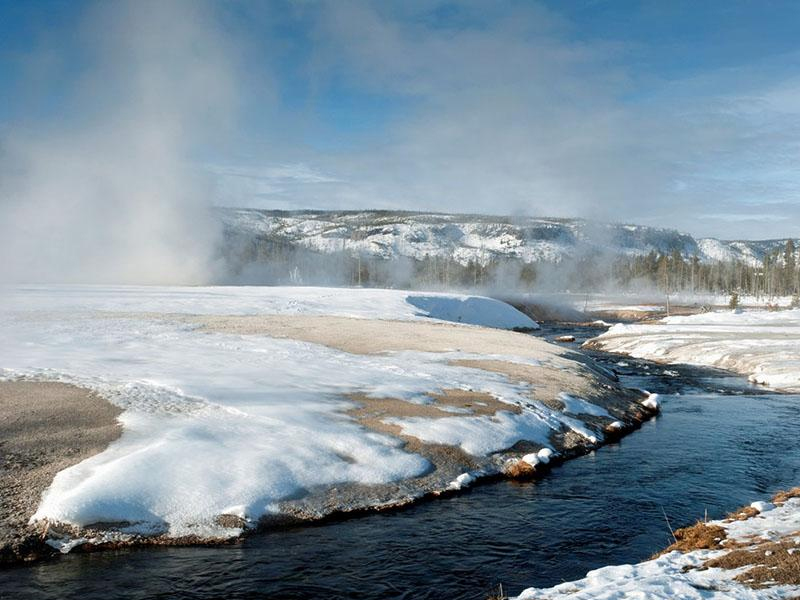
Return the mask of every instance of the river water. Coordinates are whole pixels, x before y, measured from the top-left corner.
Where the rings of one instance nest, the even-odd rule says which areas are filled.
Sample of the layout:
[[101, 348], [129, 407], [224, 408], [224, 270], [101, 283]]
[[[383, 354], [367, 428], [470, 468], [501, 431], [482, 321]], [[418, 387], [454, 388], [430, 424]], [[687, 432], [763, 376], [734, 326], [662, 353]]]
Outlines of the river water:
[[[671, 367], [594, 352], [595, 359], [617, 371], [625, 384], [662, 394], [662, 414], [620, 442], [561, 465], [541, 481], [525, 483], [504, 482], [479, 485], [461, 495], [420, 503], [410, 508], [253, 536], [238, 545], [206, 548], [146, 548], [87, 554], [72, 554], [55, 561], [0, 571], [0, 598], [17, 599], [197, 598], [368, 599], [483, 599], [501, 583], [507, 593], [516, 594], [527, 586], [548, 586], [579, 577], [598, 566], [640, 561], [670, 543], [669, 527], [684, 526], [706, 516], [716, 518], [734, 508], [800, 483], [800, 396], [767, 393], [725, 373], [682, 367]], [[580, 341], [598, 331], [552, 329], [542, 332], [545, 337], [570, 332]]]

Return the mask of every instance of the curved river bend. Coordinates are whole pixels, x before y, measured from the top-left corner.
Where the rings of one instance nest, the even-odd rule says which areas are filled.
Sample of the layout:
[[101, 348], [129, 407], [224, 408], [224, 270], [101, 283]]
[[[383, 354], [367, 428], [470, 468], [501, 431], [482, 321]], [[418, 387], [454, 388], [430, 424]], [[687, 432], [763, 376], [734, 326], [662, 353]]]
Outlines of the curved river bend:
[[[523, 484], [503, 482], [478, 486], [458, 496], [421, 503], [406, 509], [254, 536], [237, 545], [207, 548], [148, 548], [89, 554], [72, 554], [56, 561], [0, 571], [0, 599], [80, 598], [84, 600], [115, 598], [239, 598], [326, 599], [484, 599], [500, 582], [511, 595], [529, 586], [547, 586], [582, 577], [587, 571], [604, 565], [643, 560], [670, 542], [665, 513], [673, 528], [688, 524], [707, 514], [711, 518], [800, 482], [800, 397], [763, 392], [740, 379], [717, 372], [665, 366], [593, 352], [596, 359], [618, 371], [626, 384], [662, 394], [662, 415], [621, 441], [588, 456], [569, 461], [542, 480]], [[579, 342], [597, 330], [574, 330]], [[552, 329], [542, 335], [549, 336], [569, 331]]]

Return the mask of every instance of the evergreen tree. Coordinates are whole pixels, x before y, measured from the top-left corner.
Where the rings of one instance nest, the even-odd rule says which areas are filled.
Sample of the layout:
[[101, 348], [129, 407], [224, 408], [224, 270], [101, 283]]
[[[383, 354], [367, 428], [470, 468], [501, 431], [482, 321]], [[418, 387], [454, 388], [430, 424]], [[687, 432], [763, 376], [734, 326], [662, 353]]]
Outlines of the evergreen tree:
[[796, 282], [796, 266], [795, 245], [793, 240], [789, 239], [786, 243], [784, 251], [784, 283], [783, 281], [784, 289], [791, 294], [797, 291]]

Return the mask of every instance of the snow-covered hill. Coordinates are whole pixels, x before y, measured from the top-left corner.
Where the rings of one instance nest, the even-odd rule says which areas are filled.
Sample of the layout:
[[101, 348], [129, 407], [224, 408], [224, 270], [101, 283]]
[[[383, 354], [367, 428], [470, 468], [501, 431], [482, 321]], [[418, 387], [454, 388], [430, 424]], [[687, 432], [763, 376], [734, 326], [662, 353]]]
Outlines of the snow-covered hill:
[[761, 263], [765, 255], [785, 246], [785, 240], [753, 241], [724, 241], [711, 238], [698, 239], [675, 230], [634, 225], [599, 223], [576, 219], [559, 219], [381, 211], [267, 211], [251, 209], [218, 209], [228, 232], [245, 235], [254, 235], [324, 253], [343, 251], [388, 259], [402, 257], [421, 259], [434, 256], [451, 259], [463, 265], [472, 261], [482, 264], [499, 257], [514, 258], [526, 263], [553, 262], [584, 256], [644, 255], [652, 251], [663, 254], [678, 250], [687, 260], [697, 255], [702, 262], [740, 260], [753, 266]]

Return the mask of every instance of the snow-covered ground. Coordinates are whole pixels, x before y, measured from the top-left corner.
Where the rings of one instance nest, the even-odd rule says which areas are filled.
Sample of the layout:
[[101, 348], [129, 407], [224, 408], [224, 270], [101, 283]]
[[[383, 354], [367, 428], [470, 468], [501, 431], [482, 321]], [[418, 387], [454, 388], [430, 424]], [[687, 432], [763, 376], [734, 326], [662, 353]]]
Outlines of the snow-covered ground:
[[357, 288], [212, 286], [208, 287], [63, 285], [58, 287], [35, 285], [9, 287], [0, 287], [0, 308], [5, 311], [92, 312], [96, 311], [209, 315], [325, 315], [372, 319], [410, 320], [431, 319], [505, 329], [537, 329], [538, 324], [506, 303], [486, 297], [457, 294]]
[[671, 363], [682, 363], [728, 369], [748, 376], [751, 381], [784, 391], [800, 391], [800, 309], [779, 311], [719, 311], [686, 316], [668, 317], [656, 323], [626, 325], [619, 323], [589, 343], [607, 351], [618, 352], [641, 358]]
[[[722, 308], [729, 307], [730, 295], [699, 293], [693, 294], [688, 292], [666, 295], [662, 293], [633, 292], [622, 294], [568, 294], [552, 295], [552, 299], [588, 312], [666, 313], [668, 301], [671, 307]], [[738, 306], [742, 308], [766, 308], [770, 307], [785, 308], [791, 307], [792, 296], [758, 296], [741, 294], [738, 298]]]
[[[522, 592], [515, 600], [670, 600], [678, 598], [685, 600], [772, 600], [780, 598], [796, 598], [800, 593], [800, 585], [766, 582], [764, 589], [755, 589], [734, 579], [768, 558], [790, 564], [796, 560], [796, 568], [800, 571], [800, 498], [795, 498], [778, 507], [768, 503], [755, 503], [763, 512], [747, 520], [711, 521], [707, 525], [721, 527], [725, 531], [722, 549], [696, 550], [684, 553], [673, 551], [652, 560], [632, 565], [609, 566], [589, 572], [583, 579], [558, 585], [552, 588], [529, 588]], [[752, 564], [735, 568], [723, 568], [725, 556], [738, 545], [753, 551]], [[781, 542], [781, 546], [765, 545], [770, 542]], [[715, 559], [718, 563], [704, 564]]]
[[[449, 389], [486, 393], [510, 409], [479, 417], [454, 409], [444, 418], [397, 417], [390, 424], [426, 443], [451, 444], [475, 456], [486, 456], [523, 439], [550, 448], [553, 433], [570, 430], [592, 442], [603, 437], [595, 415], [610, 415], [590, 403], [571, 397], [561, 413], [533, 399], [532, 386], [496, 372], [463, 365], [464, 360], [505, 360], [520, 365], [538, 365], [533, 350], [543, 349], [546, 358], [559, 357], [551, 372], [562, 378], [583, 368], [556, 354], [562, 351], [529, 336], [503, 332], [513, 342], [534, 347], [525, 357], [496, 346], [476, 355], [455, 348], [440, 352], [412, 351], [360, 354], [297, 340], [208, 330], [186, 315], [284, 315], [288, 318], [319, 315], [432, 323], [435, 319], [494, 327], [535, 327], [535, 323], [508, 305], [488, 298], [378, 290], [307, 288], [188, 288], [170, 287], [26, 286], [2, 289], [0, 312], [0, 379], [29, 378], [72, 383], [96, 391], [122, 408], [123, 436], [104, 451], [58, 474], [33, 518], [83, 527], [98, 523], [129, 523], [117, 528], [129, 533], [216, 537], [238, 534], [240, 527], [219, 522], [219, 515], [237, 515], [249, 523], [279, 511], [279, 503], [317, 489], [346, 483], [381, 484], [417, 477], [431, 468], [425, 457], [407, 451], [399, 438], [364, 427], [345, 413], [354, 406], [351, 393], [371, 398], [392, 398], [418, 405], [431, 404], [431, 395]], [[468, 325], [450, 325], [447, 329], [478, 335], [495, 331]], [[386, 322], [385, 335], [392, 336], [391, 323]]]

